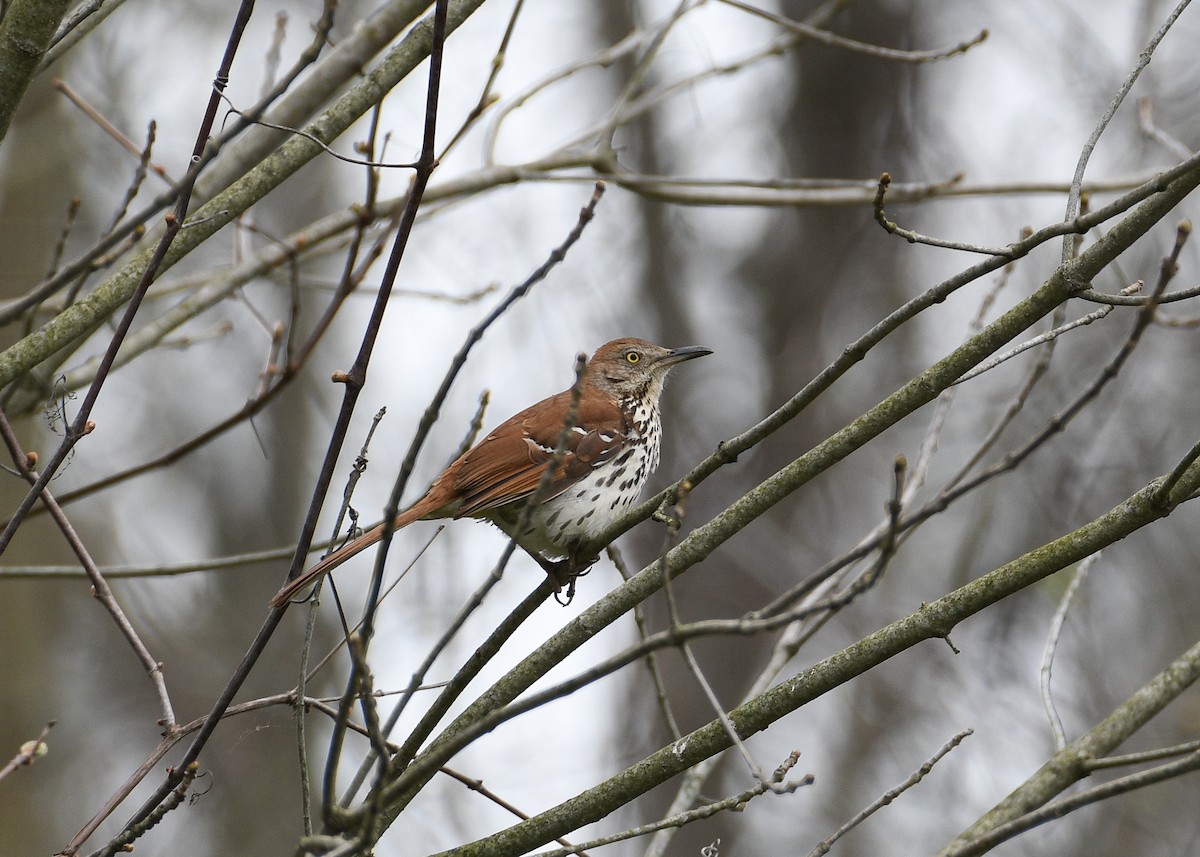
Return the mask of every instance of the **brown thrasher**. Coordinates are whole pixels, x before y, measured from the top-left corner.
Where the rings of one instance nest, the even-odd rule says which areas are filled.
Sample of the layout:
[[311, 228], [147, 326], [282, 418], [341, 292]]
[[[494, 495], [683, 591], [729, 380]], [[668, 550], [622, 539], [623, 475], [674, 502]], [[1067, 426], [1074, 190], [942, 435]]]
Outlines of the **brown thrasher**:
[[[695, 346], [668, 349], [640, 339], [624, 338], [602, 345], [587, 363], [581, 378], [578, 403], [565, 453], [540, 504], [530, 510], [524, 530], [516, 532], [527, 499], [535, 493], [571, 414], [573, 393], [570, 389], [548, 398], [514, 415], [448, 466], [419, 501], [396, 517], [395, 530], [421, 519], [473, 517], [493, 522], [535, 558], [570, 556], [574, 567], [575, 548], [600, 534], [635, 502], [647, 478], [658, 465], [661, 435], [659, 403], [667, 371], [680, 362], [713, 353], [707, 348]], [[384, 527], [380, 523], [329, 555], [285, 585], [270, 602], [272, 607], [281, 607], [299, 591], [351, 557], [380, 540]]]

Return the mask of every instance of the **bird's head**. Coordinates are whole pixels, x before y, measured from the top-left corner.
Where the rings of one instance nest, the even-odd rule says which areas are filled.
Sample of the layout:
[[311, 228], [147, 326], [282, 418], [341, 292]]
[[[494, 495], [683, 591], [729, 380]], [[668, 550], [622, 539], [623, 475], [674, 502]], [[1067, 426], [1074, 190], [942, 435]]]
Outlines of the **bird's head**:
[[672, 367], [684, 361], [711, 354], [711, 349], [698, 346], [688, 346], [670, 349], [640, 339], [625, 338], [612, 341], [600, 347], [588, 362], [586, 369], [586, 382], [618, 400], [648, 396], [656, 403], [661, 392], [666, 375]]

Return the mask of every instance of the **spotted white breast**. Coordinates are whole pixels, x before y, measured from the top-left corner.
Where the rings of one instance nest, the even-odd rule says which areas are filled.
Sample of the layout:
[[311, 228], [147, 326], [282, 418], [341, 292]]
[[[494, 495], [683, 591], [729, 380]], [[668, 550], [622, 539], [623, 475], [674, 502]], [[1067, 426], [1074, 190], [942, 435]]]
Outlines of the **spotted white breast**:
[[[632, 419], [618, 447], [598, 461], [591, 471], [560, 494], [531, 510], [528, 528], [516, 539], [524, 549], [551, 556], [565, 556], [571, 544], [589, 541], [597, 536], [635, 504], [649, 476], [659, 464], [661, 428], [657, 403], [647, 407], [642, 399], [631, 403], [626, 413], [632, 413]], [[492, 520], [511, 536], [518, 522], [522, 503], [501, 510]]]

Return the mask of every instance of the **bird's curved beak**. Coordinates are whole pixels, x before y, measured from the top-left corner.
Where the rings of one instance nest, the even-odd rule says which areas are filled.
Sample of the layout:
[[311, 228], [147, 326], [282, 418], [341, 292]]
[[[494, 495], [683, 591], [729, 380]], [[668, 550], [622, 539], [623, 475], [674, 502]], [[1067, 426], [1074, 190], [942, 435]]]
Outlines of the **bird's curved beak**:
[[712, 349], [700, 346], [684, 346], [671, 350], [657, 362], [663, 365], [671, 365], [692, 359], [708, 355], [713, 353]]

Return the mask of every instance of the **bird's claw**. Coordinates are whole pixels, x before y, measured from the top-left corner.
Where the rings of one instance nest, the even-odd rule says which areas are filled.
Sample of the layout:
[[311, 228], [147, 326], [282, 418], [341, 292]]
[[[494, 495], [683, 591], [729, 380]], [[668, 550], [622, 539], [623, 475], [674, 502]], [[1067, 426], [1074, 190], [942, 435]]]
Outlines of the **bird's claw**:
[[542, 557], [535, 557], [546, 573], [553, 588], [553, 592], [556, 602], [563, 606], [570, 604], [574, 597], [577, 578], [587, 575], [598, 558], [594, 557], [582, 562], [573, 552], [565, 559], [557, 561], [548, 560]]

